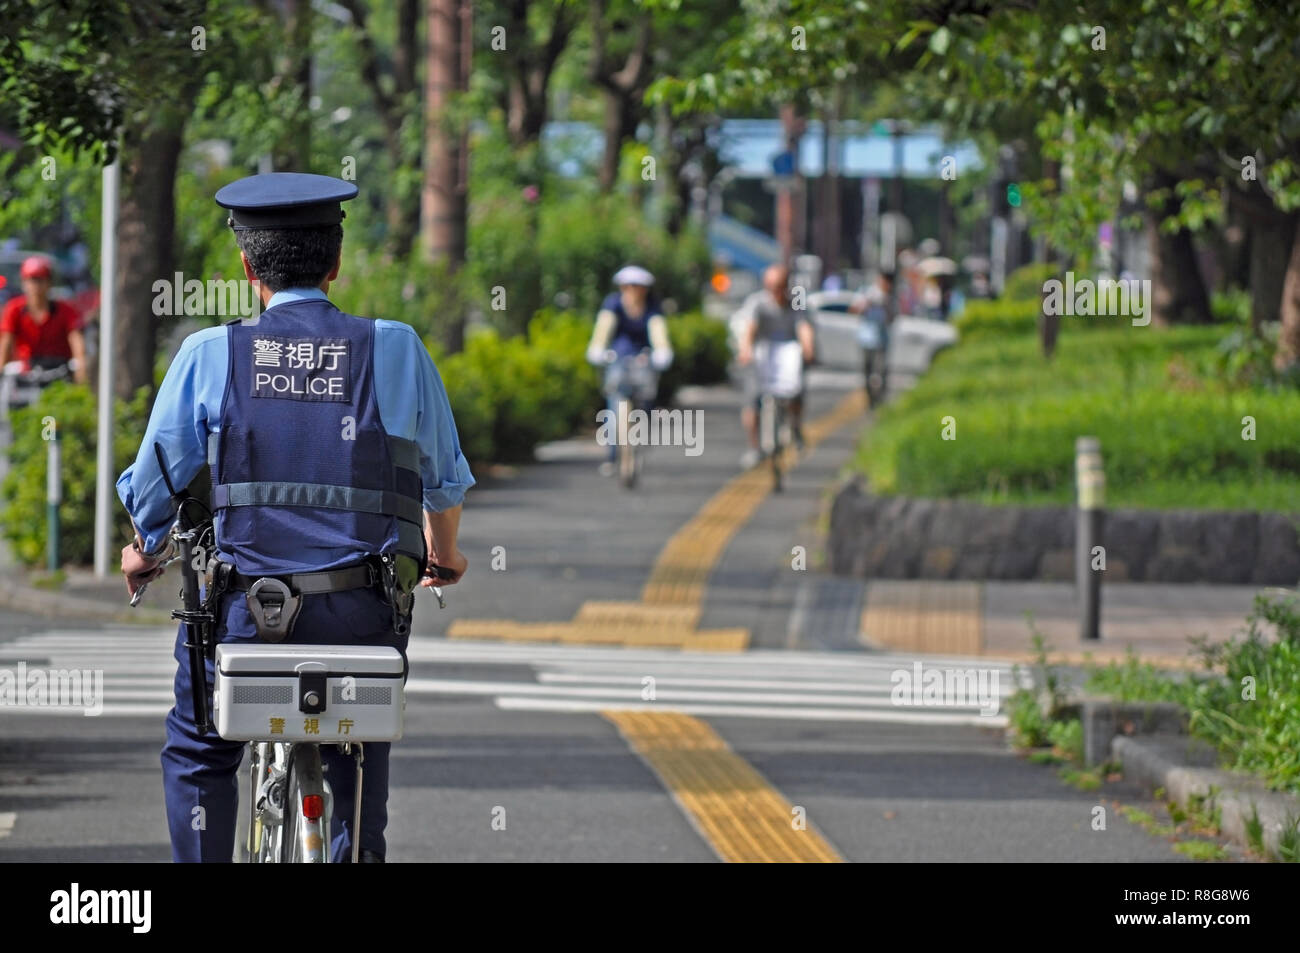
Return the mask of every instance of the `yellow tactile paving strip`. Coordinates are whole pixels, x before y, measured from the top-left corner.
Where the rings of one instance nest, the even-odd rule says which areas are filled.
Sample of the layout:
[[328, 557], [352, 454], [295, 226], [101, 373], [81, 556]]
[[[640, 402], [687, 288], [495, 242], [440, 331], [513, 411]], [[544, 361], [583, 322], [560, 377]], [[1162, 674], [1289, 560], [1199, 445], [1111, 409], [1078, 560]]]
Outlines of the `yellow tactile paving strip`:
[[[697, 629], [708, 578], [737, 531], [749, 520], [772, 488], [771, 472], [761, 466], [732, 478], [698, 512], [670, 538], [653, 566], [639, 602], [585, 602], [571, 622], [528, 623], [511, 620], [457, 620], [448, 628], [448, 638], [619, 645], [631, 647], [663, 647], [710, 651], [744, 651], [751, 637], [748, 629]], [[854, 391], [842, 399], [830, 412], [804, 426], [805, 454], [833, 432], [864, 414], [867, 405], [865, 391]], [[792, 450], [785, 460], [790, 468], [798, 463]]]
[[982, 613], [982, 587], [976, 582], [939, 581], [899, 581], [879, 580], [868, 583], [861, 623], [860, 640], [870, 646], [901, 651], [970, 656], [981, 654], [983, 648]]
[[805, 820], [804, 829], [796, 828], [794, 807], [748, 763], [736, 754], [707, 724], [693, 717], [675, 712], [607, 711], [601, 714], [616, 726], [631, 748], [650, 766], [721, 860], [729, 862], [843, 862], [843, 857]]

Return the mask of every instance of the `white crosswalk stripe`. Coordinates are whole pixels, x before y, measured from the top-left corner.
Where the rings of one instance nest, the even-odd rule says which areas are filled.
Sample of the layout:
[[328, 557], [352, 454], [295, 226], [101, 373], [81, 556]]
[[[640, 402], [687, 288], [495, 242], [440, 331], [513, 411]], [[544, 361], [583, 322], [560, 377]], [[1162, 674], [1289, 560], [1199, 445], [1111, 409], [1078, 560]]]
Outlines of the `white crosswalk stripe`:
[[[989, 660], [886, 654], [759, 651], [744, 653], [685, 653], [669, 650], [473, 642], [416, 638], [407, 652], [413, 670], [405, 689], [412, 702], [422, 698], [480, 697], [503, 709], [540, 712], [591, 712], [605, 710], [669, 710], [704, 716], [999, 727], [1006, 724], [1004, 700], [1017, 689], [1010, 665]], [[102, 717], [162, 716], [171, 708], [176, 664], [172, 656], [175, 630], [109, 626], [99, 630], [52, 630], [0, 643], [0, 672], [16, 673], [17, 664], [48, 670], [77, 669], [103, 672]], [[6, 703], [0, 691], [0, 718], [12, 713], [86, 714], [81, 708], [55, 708]], [[483, 677], [483, 668], [500, 668], [501, 677]], [[460, 676], [464, 667], [473, 667], [473, 677]], [[530, 673], [531, 679], [518, 677], [521, 668]]]

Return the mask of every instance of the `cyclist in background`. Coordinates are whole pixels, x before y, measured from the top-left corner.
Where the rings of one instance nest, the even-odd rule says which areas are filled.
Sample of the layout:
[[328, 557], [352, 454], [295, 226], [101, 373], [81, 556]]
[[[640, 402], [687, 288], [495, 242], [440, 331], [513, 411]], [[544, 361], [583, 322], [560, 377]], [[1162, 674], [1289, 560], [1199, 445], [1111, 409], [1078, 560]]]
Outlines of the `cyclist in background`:
[[[743, 317], [737, 360], [741, 367], [750, 369], [745, 380], [745, 397], [741, 415], [749, 446], [739, 462], [743, 470], [751, 468], [761, 460], [758, 429], [758, 409], [762, 396], [762, 384], [755, 362], [756, 350], [761, 347], [771, 349], [781, 344], [796, 341], [800, 344], [804, 363], [811, 363], [815, 354], [814, 329], [806, 314], [791, 307], [789, 292], [789, 269], [782, 265], [775, 264], [768, 267], [763, 273], [763, 289], [750, 295], [743, 304], [740, 313]], [[803, 448], [802, 424], [803, 390], [801, 385], [799, 394], [790, 401], [789, 418], [795, 445]]]
[[[656, 371], [662, 372], [672, 364], [673, 356], [665, 317], [650, 292], [655, 279], [649, 271], [639, 266], [627, 265], [614, 274], [613, 282], [619, 290], [607, 296], [601, 305], [587, 352], [589, 363], [605, 367], [607, 376], [615, 361], [636, 356], [649, 349], [650, 363]], [[614, 475], [617, 446], [612, 442], [608, 449], [608, 459], [599, 466], [602, 475]], [[608, 397], [611, 411], [618, 412], [614, 405], [616, 394]]]
[[23, 372], [71, 362], [74, 376], [78, 383], [85, 383], [87, 373], [81, 317], [72, 305], [51, 299], [52, 268], [46, 257], [33, 255], [23, 262], [20, 272], [24, 294], [7, 301], [0, 316], [0, 368], [15, 360], [23, 363]]
[[855, 296], [849, 307], [849, 312], [862, 315], [858, 338], [863, 351], [866, 386], [869, 393], [884, 395], [887, 391], [889, 338], [891, 328], [896, 316], [893, 295], [895, 277], [892, 272], [882, 271], [877, 274], [875, 282]]

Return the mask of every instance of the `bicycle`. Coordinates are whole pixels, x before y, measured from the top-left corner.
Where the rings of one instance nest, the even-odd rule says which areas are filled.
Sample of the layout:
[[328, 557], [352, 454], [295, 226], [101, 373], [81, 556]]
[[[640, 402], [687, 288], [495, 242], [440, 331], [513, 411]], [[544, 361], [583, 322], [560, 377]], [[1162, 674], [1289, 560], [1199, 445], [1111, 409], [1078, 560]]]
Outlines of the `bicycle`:
[[771, 469], [774, 492], [783, 491], [783, 471], [786, 453], [792, 442], [792, 434], [789, 422], [791, 407], [800, 394], [802, 387], [803, 360], [802, 347], [798, 341], [765, 342], [759, 342], [755, 349], [754, 359], [759, 391], [759, 446]]
[[785, 453], [791, 442], [791, 433], [788, 421], [792, 397], [781, 397], [771, 393], [764, 393], [760, 396], [759, 415], [760, 448], [764, 456], [769, 462], [773, 479], [773, 491], [783, 492], [783, 470]]
[[[241, 860], [253, 863], [328, 863], [333, 796], [321, 758], [320, 744], [335, 744], [355, 760], [352, 862], [359, 862], [364, 743], [400, 740], [404, 713], [405, 660], [393, 646], [325, 645], [290, 643], [211, 643], [215, 612], [199, 591], [203, 555], [213, 551], [215, 538], [211, 511], [203, 502], [172, 488], [160, 446], [155, 445], [161, 472], [178, 507], [178, 517], [169, 534], [175, 550], [160, 566], [181, 562], [183, 607], [171, 614], [185, 625], [192, 672], [206, 672], [206, 658], [212, 657], [216, 673], [209, 707], [205, 678], [191, 678], [196, 728], [201, 735], [213, 730], [224, 740], [249, 742], [249, 776], [247, 828]], [[431, 563], [420, 578], [454, 579], [455, 571]], [[263, 579], [254, 584], [251, 595], [265, 582], [290, 590], [276, 579]], [[137, 605], [149, 583], [138, 586], [130, 605]], [[441, 587], [432, 587], [441, 609], [446, 607]], [[189, 511], [197, 506], [202, 515], [193, 520]], [[326, 714], [343, 714], [341, 718], [324, 718]]]
[[618, 451], [617, 457], [620, 482], [624, 488], [631, 489], [635, 487], [641, 468], [640, 456], [636, 442], [627, 438], [631, 431], [631, 415], [634, 410], [644, 410], [654, 399], [658, 390], [658, 375], [650, 363], [650, 350], [644, 349], [637, 354], [619, 357], [612, 350], [606, 353], [606, 374], [604, 388], [606, 396], [615, 399], [617, 408], [616, 412]]
[[12, 361], [5, 365], [0, 376], [0, 446], [7, 446], [11, 435], [10, 411], [35, 404], [44, 389], [54, 382], [72, 378], [76, 365], [76, 360], [36, 358], [32, 360], [30, 369], [26, 369], [22, 361]]

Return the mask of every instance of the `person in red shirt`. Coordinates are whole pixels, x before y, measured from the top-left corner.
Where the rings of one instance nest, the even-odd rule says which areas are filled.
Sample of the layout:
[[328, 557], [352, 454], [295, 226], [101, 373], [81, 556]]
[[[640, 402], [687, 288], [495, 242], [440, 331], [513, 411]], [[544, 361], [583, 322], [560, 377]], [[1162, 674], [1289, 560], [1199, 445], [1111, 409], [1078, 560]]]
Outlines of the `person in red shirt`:
[[87, 370], [81, 317], [71, 305], [49, 298], [53, 272], [47, 259], [33, 255], [22, 264], [21, 273], [24, 294], [9, 300], [0, 316], [0, 368], [14, 360], [23, 362], [24, 370], [30, 370], [34, 361], [56, 359], [76, 361], [74, 376], [79, 383], [85, 383]]

